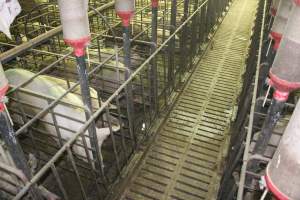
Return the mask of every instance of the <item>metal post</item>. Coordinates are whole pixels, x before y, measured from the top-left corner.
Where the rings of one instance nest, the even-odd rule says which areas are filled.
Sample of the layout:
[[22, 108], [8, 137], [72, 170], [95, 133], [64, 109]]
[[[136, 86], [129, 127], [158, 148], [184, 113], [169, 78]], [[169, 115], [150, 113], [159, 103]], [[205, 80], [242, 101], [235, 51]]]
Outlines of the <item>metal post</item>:
[[[157, 61], [155, 57], [152, 59], [151, 66], [151, 72], [150, 77], [151, 85], [150, 83], [151, 91], [151, 102], [153, 105], [155, 115], [157, 114], [158, 110], [158, 106], [157, 81]], [[152, 54], [156, 51], [157, 45], [157, 27], [158, 7], [158, 0], [152, 0], [152, 20], [151, 33], [152, 39], [151, 54]]]
[[[86, 119], [90, 118], [92, 114], [92, 107], [90, 94], [90, 90], [88, 82], [88, 76], [86, 66], [85, 57], [84, 55], [82, 56], [76, 56], [77, 66], [77, 68], [81, 90], [81, 94], [85, 110]], [[98, 142], [95, 125], [95, 121], [93, 121], [90, 125], [88, 129], [88, 131], [90, 139], [90, 143], [92, 151], [93, 158], [96, 160], [96, 166], [95, 164], [97, 171], [99, 168], [102, 174], [104, 182], [105, 181], [103, 169], [103, 164], [99, 156], [100, 154], [100, 150], [98, 144]]]
[[[174, 59], [175, 55], [174, 57], [175, 52], [174, 50], [176, 45], [175, 44], [176, 40], [175, 41], [175, 36], [173, 37], [172, 37], [169, 43], [168, 48], [169, 55], [168, 56], [168, 83], [171, 90], [172, 86], [174, 88], [175, 79], [174, 74], [174, 64], [175, 66]], [[172, 0], [171, 7], [171, 11], [170, 34], [171, 36], [174, 32], [176, 28], [176, 22], [177, 4], [177, 0]]]
[[[198, 13], [193, 17], [191, 26], [192, 28], [191, 32], [190, 49], [191, 54], [190, 57], [190, 61], [189, 65], [191, 66], [189, 66], [190, 70], [193, 64], [193, 58], [197, 51], [196, 52], [197, 31], [197, 27]], [[198, 9], [198, 5], [199, 1], [197, 0], [195, 0], [194, 3], [194, 12]], [[212, 0], [208, 0], [210, 1]]]
[[276, 50], [273, 49], [272, 48], [268, 54], [267, 53], [266, 64], [262, 63], [261, 66], [259, 77], [259, 81], [258, 85], [261, 86], [258, 88], [258, 92], [259, 96], [265, 95], [264, 94], [264, 89], [263, 89], [265, 84], [264, 83], [266, 80], [267, 79], [270, 68], [272, 65], [276, 54]]
[[[127, 105], [127, 111], [128, 115], [129, 127], [130, 134], [134, 141], [133, 140], [134, 147], [137, 143], [136, 138], [134, 135], [134, 129], [133, 122], [134, 116], [133, 97], [132, 86], [132, 82], [129, 82], [125, 89], [126, 93]], [[130, 58], [130, 30], [129, 26], [123, 26], [123, 39], [124, 59], [124, 64], [127, 69], [125, 72], [125, 78], [126, 80], [130, 77], [132, 72]]]
[[213, 0], [209, 0], [208, 3], [207, 12], [209, 16], [208, 17], [208, 33], [210, 32], [214, 25], [215, 21], [215, 7], [214, 2]]
[[[179, 72], [179, 83], [181, 82], [181, 78], [182, 74], [188, 69], [184, 69], [184, 67], [189, 67], [186, 63], [187, 58], [186, 57], [188, 56], [186, 50], [187, 52], [186, 44], [187, 46], [187, 31], [188, 27], [187, 25], [182, 29], [182, 33], [180, 39], [180, 44], [181, 60]], [[189, 0], [185, 0], [184, 3], [184, 15], [182, 21], [184, 21], [186, 20], [188, 16]], [[191, 42], [193, 39], [194, 38], [191, 38]], [[194, 56], [190, 55], [191, 58]]]
[[[0, 114], [0, 131], [2, 138], [7, 146], [11, 156], [15, 164], [18, 169], [22, 170], [22, 171], [28, 180], [30, 180], [32, 176], [31, 171], [28, 165], [23, 151], [20, 145], [15, 136], [13, 128], [10, 122], [9, 117], [5, 111], [1, 111]], [[35, 199], [42, 199], [40, 194], [37, 188], [33, 187], [30, 192], [34, 200]]]
[[255, 146], [253, 152], [255, 154], [259, 154], [263, 155], [266, 148], [271, 137], [273, 129], [280, 118], [281, 113], [284, 107], [285, 102], [283, 101], [279, 101], [273, 98], [266, 118], [263, 125], [261, 132], [258, 138]]

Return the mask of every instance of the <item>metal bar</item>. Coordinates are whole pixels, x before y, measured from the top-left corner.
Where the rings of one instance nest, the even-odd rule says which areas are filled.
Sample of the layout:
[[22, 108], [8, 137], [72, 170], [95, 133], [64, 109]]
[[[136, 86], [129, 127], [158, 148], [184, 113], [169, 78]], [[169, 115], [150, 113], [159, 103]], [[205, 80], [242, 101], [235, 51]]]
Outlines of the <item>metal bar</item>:
[[[174, 74], [175, 76], [174, 69], [175, 63], [174, 59], [175, 51], [176, 44], [174, 43], [176, 42], [175, 35], [171, 38], [171, 39], [168, 46], [168, 54], [169, 52], [168, 59], [168, 85], [171, 92], [172, 88], [174, 89], [175, 79]], [[173, 34], [176, 28], [176, 24], [177, 6], [177, 0], [172, 0], [171, 5], [171, 12], [170, 31], [170, 35]]]
[[[130, 153], [125, 150], [127, 150], [125, 140], [125, 134], [124, 129], [122, 125], [121, 109], [120, 104], [119, 98], [117, 95], [116, 99], [116, 103], [118, 116], [119, 123], [121, 124], [120, 129], [121, 138], [122, 142], [121, 140], [122, 145], [122, 149], [124, 153], [124, 157], [127, 157], [126, 155], [128, 154], [126, 153]], [[134, 139], [132, 138], [131, 138], [132, 140]]]
[[112, 125], [110, 117], [109, 109], [107, 106], [105, 109], [105, 112], [107, 116], [107, 122], [109, 127], [111, 140], [112, 140], [113, 149], [116, 161], [117, 168], [119, 173], [121, 173], [120, 159], [118, 153], [117, 147], [116, 146], [115, 137], [113, 132]]
[[[2, 138], [7, 146], [11, 156], [15, 164], [18, 169], [22, 170], [22, 171], [28, 180], [30, 180], [32, 176], [31, 171], [28, 165], [23, 151], [21, 147], [14, 134], [14, 131], [12, 126], [10, 123], [9, 117], [5, 111], [1, 111], [3, 112], [0, 112], [0, 130], [2, 137]], [[41, 199], [41, 195], [38, 191], [38, 189], [34, 187], [33, 189], [32, 187], [30, 192], [33, 198], [38, 200]]]
[[[186, 70], [185, 67], [188, 67], [188, 64], [186, 63], [187, 59], [187, 46], [188, 40], [187, 36], [188, 26], [185, 26], [182, 30], [180, 40], [180, 48], [181, 58], [179, 72], [179, 83], [181, 83], [182, 75]], [[182, 21], [186, 20], [188, 16], [189, 6], [189, 0], [185, 0], [184, 3], [184, 15]], [[191, 41], [194, 41], [193, 37], [191, 35]], [[192, 58], [192, 55], [190, 55], [190, 58]], [[193, 31], [193, 26], [192, 29]]]
[[[62, 31], [62, 27], [61, 25], [55, 28], [24, 43], [10, 50], [5, 52], [0, 55], [0, 61], [3, 63], [5, 63], [13, 59], [17, 56], [23, 53], [29, 49], [35, 47], [49, 39], [49, 38], [61, 33]], [[96, 9], [98, 11], [102, 11], [113, 6], [115, 3], [115, 1], [112, 1]], [[89, 14], [90, 17], [96, 13], [94, 11], [90, 11]]]
[[[155, 58], [154, 57], [151, 63], [150, 74], [150, 92], [151, 96], [150, 100], [152, 105], [154, 109], [154, 116], [157, 114], [158, 110], [158, 95], [157, 86], [158, 88], [157, 81], [157, 59]], [[151, 38], [152, 44], [151, 49], [151, 53], [152, 55], [155, 51], [157, 46], [157, 23], [158, 13], [158, 9], [156, 6], [152, 6], [152, 17], [151, 24], [152, 22], [151, 29]]]
[[[197, 20], [197, 15], [194, 15], [196, 16], [192, 19], [191, 30], [192, 28], [191, 33], [192, 31], [191, 35], [190, 46], [190, 50], [191, 54], [189, 64], [190, 64], [189, 68], [191, 68], [193, 64], [193, 55], [195, 55], [197, 51], [196, 51], [197, 31], [197, 24], [198, 18]], [[194, 11], [198, 9], [197, 8], [199, 1], [197, 0], [195, 0], [193, 5]]]
[[64, 200], [69, 200], [68, 196], [64, 188], [60, 177], [54, 164], [52, 164], [51, 167], [51, 169], [56, 180], [58, 184], [60, 190], [63, 196]]
[[243, 198], [244, 187], [246, 175], [247, 165], [249, 155], [249, 151], [252, 133], [253, 124], [254, 120], [254, 116], [256, 100], [258, 84], [259, 74], [260, 65], [261, 61], [262, 51], [263, 40], [265, 23], [265, 17], [267, 1], [265, 0], [264, 5], [262, 21], [260, 36], [257, 65], [256, 68], [254, 87], [252, 99], [251, 104], [250, 115], [247, 133], [246, 140], [245, 148], [243, 156], [243, 164], [241, 169], [239, 185], [237, 197], [237, 200], [242, 200]]
[[[81, 91], [81, 95], [85, 109], [86, 120], [90, 118], [92, 114], [92, 106], [90, 94], [90, 90], [88, 80], [88, 76], [86, 67], [85, 56], [79, 56], [81, 57], [76, 57], [77, 63], [77, 68], [79, 79]], [[96, 167], [97, 171], [101, 167], [100, 160], [100, 152], [96, 130], [95, 121], [93, 120], [88, 129], [89, 136], [90, 138], [90, 142], [92, 149], [92, 154], [94, 158], [96, 161]]]
[[82, 196], [83, 199], [86, 200], [88, 199], [86, 195], [86, 193], [84, 189], [83, 184], [80, 178], [80, 175], [77, 168], [74, 158], [69, 146], [68, 145], [67, 150], [68, 156], [72, 165], [73, 169], [74, 169], [77, 180], [80, 186], [80, 188]]
[[[134, 116], [133, 98], [132, 87], [132, 83], [130, 82], [127, 83], [125, 91], [126, 95], [127, 111], [129, 125], [129, 129], [132, 139], [133, 137], [133, 143], [135, 147], [137, 143], [136, 138], [134, 134], [134, 120], [133, 122]], [[132, 73], [132, 69], [130, 59], [130, 31], [129, 26], [124, 26], [123, 29], [123, 39], [124, 59], [124, 64], [127, 69], [126, 68], [125, 75], [125, 80], [128, 80]]]

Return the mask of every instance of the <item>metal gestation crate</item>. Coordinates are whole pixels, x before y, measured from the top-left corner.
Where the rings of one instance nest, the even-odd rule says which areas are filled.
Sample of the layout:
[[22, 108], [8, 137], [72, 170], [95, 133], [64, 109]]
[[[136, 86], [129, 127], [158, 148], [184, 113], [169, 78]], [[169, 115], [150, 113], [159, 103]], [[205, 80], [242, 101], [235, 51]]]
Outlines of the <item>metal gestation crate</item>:
[[[151, 136], [153, 126], [162, 113], [169, 107], [175, 92], [180, 89], [195, 61], [195, 55], [203, 51], [200, 44], [204, 44], [218, 17], [207, 13], [209, 9], [216, 6], [212, 3], [196, 1], [160, 1], [157, 18], [157, 27], [151, 16], [151, 2], [147, 0], [137, 0], [136, 9], [131, 28], [132, 35], [131, 42], [131, 69], [126, 69], [123, 64], [124, 56], [122, 44], [122, 34], [120, 22], [114, 11], [114, 2], [90, 1], [89, 17], [92, 39], [87, 51], [87, 60], [90, 93], [93, 109], [90, 119], [83, 117], [86, 110], [82, 103], [73, 103], [74, 98], [81, 101], [81, 96], [75, 59], [72, 55], [70, 50], [63, 42], [57, 6], [52, 2], [36, 6], [40, 11], [35, 10], [25, 13], [16, 20], [13, 30], [14, 37], [11, 42], [1, 35], [0, 41], [3, 52], [0, 57], [5, 70], [16, 71], [21, 68], [30, 76], [19, 84], [12, 85], [7, 94], [9, 100], [8, 109], [13, 120], [15, 134], [25, 154], [26, 160], [31, 161], [29, 165], [32, 175], [28, 180], [18, 186], [17, 194], [9, 194], [16, 199], [26, 199], [35, 193], [56, 195], [64, 199], [103, 199], [112, 191], [112, 187], [123, 177], [123, 170], [129, 163], [135, 152], [142, 143]], [[59, 92], [52, 93], [51, 88], [46, 88], [46, 92], [37, 92], [30, 89], [32, 85], [37, 84], [41, 78], [53, 81], [52, 87], [60, 88]], [[87, 134], [91, 129], [96, 129], [101, 137], [105, 128], [107, 138], [96, 148], [91, 148], [90, 142], [96, 140]], [[156, 27], [157, 38], [152, 38], [152, 27]], [[80, 118], [72, 114], [73, 109], [82, 114]], [[20, 32], [28, 40], [17, 39]], [[62, 112], [62, 107], [71, 112]], [[127, 70], [129, 77], [124, 77]], [[157, 41], [157, 46], [152, 42]], [[70, 134], [65, 137], [64, 133]], [[46, 189], [41, 191], [40, 187]]]

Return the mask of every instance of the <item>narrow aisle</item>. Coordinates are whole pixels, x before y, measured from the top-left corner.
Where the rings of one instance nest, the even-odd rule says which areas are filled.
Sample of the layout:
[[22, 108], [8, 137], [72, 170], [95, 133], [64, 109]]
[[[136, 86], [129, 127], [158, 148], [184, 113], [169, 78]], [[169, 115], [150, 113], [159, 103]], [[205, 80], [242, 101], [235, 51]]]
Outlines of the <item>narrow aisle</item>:
[[181, 199], [185, 200], [214, 199], [216, 198], [220, 175], [219, 173], [221, 164], [223, 160], [224, 151], [227, 147], [226, 136], [242, 84], [242, 76], [246, 59], [249, 42], [251, 35], [251, 29], [255, 19], [256, 11], [258, 0], [234, 0], [228, 13], [215, 35], [213, 41], [213, 45], [200, 62], [186, 87], [180, 96], [169, 117], [158, 133], [154, 142], [146, 153], [143, 160], [122, 196], [122, 199], [132, 199], [136, 200], [147, 199]]

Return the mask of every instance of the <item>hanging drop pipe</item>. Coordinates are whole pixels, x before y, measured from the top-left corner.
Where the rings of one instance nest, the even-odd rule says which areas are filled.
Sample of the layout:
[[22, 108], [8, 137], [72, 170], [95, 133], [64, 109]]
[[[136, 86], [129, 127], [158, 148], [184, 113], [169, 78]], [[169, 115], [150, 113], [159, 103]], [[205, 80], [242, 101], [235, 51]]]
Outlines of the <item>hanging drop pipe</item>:
[[[175, 64], [174, 57], [176, 45], [176, 35], [173, 37], [172, 37], [169, 43], [168, 48], [169, 55], [168, 58], [168, 81], [170, 92], [174, 89], [175, 79], [175, 70], [174, 68]], [[171, 5], [171, 9], [170, 28], [170, 35], [172, 35], [176, 29], [176, 24], [177, 6], [177, 0], [172, 0]]]
[[[130, 56], [130, 21], [134, 14], [134, 0], [117, 0], [115, 4], [115, 8], [117, 15], [121, 18], [123, 27], [123, 38], [124, 60], [124, 64], [127, 70], [125, 72], [125, 79], [128, 80], [132, 73], [131, 63]], [[132, 86], [132, 82], [129, 82], [125, 88], [127, 103], [127, 111], [129, 126], [130, 135], [133, 140], [133, 145], [136, 146], [137, 144], [136, 138], [134, 134], [134, 127], [133, 122], [134, 116], [133, 97]]]
[[[157, 83], [157, 61], [155, 57], [152, 59], [151, 66], [151, 72], [150, 76], [151, 82], [151, 101], [153, 105], [154, 111], [154, 117], [158, 112], [158, 102]], [[151, 37], [152, 35], [151, 41], [152, 39], [151, 54], [152, 54], [156, 51], [157, 45], [157, 28], [158, 8], [158, 0], [152, 0], [152, 16]]]
[[[22, 171], [26, 177], [27, 181], [28, 179], [29, 181], [32, 176], [31, 171], [28, 165], [23, 151], [17, 139], [8, 114], [5, 105], [5, 96], [7, 91], [9, 87], [7, 78], [5, 76], [3, 68], [1, 62], [0, 64], [0, 131], [1, 137], [4, 141], [8, 149], [16, 167]], [[38, 200], [42, 199], [40, 194], [37, 188], [33, 186], [33, 188], [30, 192], [33, 198]]]
[[[82, 97], [83, 102], [85, 110], [85, 115], [87, 120], [91, 117], [92, 113], [92, 108], [88, 78], [86, 65], [85, 58], [85, 48], [89, 43], [91, 38], [90, 34], [88, 14], [88, 0], [58, 0], [58, 2], [63, 31], [63, 36], [65, 43], [73, 48], [73, 52], [77, 62], [77, 69]], [[88, 132], [90, 139], [90, 144], [92, 151], [92, 155], [95, 161], [95, 166], [92, 162], [92, 168], [95, 168], [97, 176], [99, 175], [99, 169], [104, 181], [106, 180], [103, 169], [103, 162], [100, 157], [101, 153], [99, 148], [97, 134], [96, 130], [95, 121], [93, 121], [89, 127]]]

